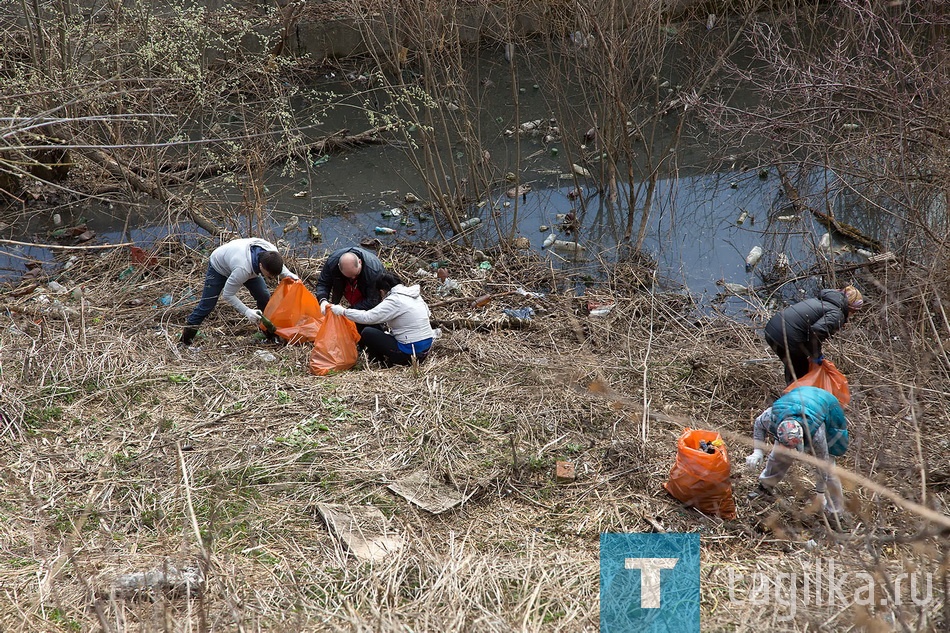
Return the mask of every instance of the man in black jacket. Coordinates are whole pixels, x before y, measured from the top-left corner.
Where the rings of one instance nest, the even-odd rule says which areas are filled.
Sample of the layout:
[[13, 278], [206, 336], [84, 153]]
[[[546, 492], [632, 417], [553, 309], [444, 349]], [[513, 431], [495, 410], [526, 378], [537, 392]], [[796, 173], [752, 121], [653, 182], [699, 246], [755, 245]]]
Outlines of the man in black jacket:
[[358, 247], [350, 247], [340, 249], [332, 253], [324, 264], [318, 280], [315, 294], [320, 303], [321, 311], [325, 312], [328, 305], [337, 304], [345, 297], [351, 308], [359, 310], [370, 310], [380, 302], [380, 294], [376, 286], [377, 280], [385, 271], [381, 262], [375, 254]]
[[808, 372], [810, 360], [818, 364], [822, 363], [821, 343], [837, 332], [846, 322], [849, 315], [863, 305], [862, 294], [851, 285], [841, 290], [825, 289], [820, 291], [817, 298], [808, 299], [791, 305], [772, 317], [765, 327], [765, 338], [767, 343], [784, 364], [786, 384], [790, 384]]

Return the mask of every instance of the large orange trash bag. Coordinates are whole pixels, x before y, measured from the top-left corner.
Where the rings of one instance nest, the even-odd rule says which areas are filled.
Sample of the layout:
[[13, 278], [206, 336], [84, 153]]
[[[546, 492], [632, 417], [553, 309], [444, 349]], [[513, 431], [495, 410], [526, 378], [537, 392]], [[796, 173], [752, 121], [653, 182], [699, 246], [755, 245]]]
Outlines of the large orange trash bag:
[[[718, 432], [703, 430], [695, 430], [686, 428], [679, 439], [676, 460], [671, 470], [669, 480], [662, 485], [672, 496], [686, 505], [693, 507], [706, 514], [719, 516], [725, 519], [735, 519], [736, 513], [730, 478], [730, 465], [726, 446]], [[700, 449], [700, 441], [714, 444], [715, 452], [711, 454]]]
[[356, 364], [358, 357], [357, 343], [360, 337], [355, 324], [351, 321], [342, 316], [334, 315], [328, 309], [321, 326], [315, 338], [309, 361], [309, 371], [313, 374], [323, 376], [333, 371], [342, 371], [350, 369]]
[[835, 395], [842, 407], [848, 405], [851, 399], [847, 377], [829, 360], [825, 359], [821, 364], [809, 363], [809, 370], [807, 374], [789, 385], [784, 391], [785, 393], [802, 386], [812, 386], [823, 389]]
[[323, 320], [318, 301], [301, 281], [287, 277], [281, 280], [271, 297], [263, 313], [275, 326], [277, 335], [290, 343], [296, 343], [314, 340]]

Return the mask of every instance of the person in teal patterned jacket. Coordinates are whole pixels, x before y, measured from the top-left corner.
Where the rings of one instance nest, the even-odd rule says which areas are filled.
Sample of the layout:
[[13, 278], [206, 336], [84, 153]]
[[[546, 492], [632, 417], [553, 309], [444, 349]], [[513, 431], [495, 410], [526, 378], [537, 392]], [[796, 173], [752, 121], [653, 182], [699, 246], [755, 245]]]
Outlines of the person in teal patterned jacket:
[[[755, 444], [754, 452], [745, 459], [749, 469], [758, 469], [762, 464], [767, 438], [773, 439], [784, 448], [799, 451], [806, 451], [826, 464], [834, 466], [835, 458], [843, 455], [848, 448], [849, 438], [845, 414], [836, 397], [828, 391], [816, 387], [807, 386], [794, 389], [777, 400], [754, 421], [753, 436]], [[840, 482], [832, 470], [824, 466], [817, 468], [816, 488], [817, 500], [826, 511], [836, 515], [844, 511], [844, 500]], [[785, 476], [794, 459], [789, 455], [773, 449], [759, 477], [759, 494], [772, 495], [775, 488]]]

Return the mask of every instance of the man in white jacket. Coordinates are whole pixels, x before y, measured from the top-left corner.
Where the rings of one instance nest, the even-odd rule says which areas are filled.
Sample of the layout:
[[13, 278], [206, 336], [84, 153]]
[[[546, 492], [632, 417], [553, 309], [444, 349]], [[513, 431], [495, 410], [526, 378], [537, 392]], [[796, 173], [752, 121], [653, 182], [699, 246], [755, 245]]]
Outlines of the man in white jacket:
[[[259, 324], [270, 297], [265, 278], [272, 280], [286, 277], [299, 278], [287, 269], [275, 246], [266, 240], [255, 238], [243, 238], [231, 241], [215, 249], [210, 257], [201, 300], [187, 319], [180, 341], [184, 345], [190, 345], [197, 334], [199, 326], [217, 304], [219, 297], [223, 297], [231, 306], [255, 325]], [[251, 309], [236, 296], [240, 286], [246, 287], [256, 302], [257, 309]]]
[[434, 334], [429, 319], [430, 311], [421, 294], [419, 285], [405, 286], [393, 273], [383, 273], [375, 283], [381, 297], [380, 303], [369, 310], [359, 310], [331, 304], [333, 314], [344, 316], [358, 324], [371, 324], [386, 323], [392, 334], [384, 332], [380, 326], [368, 325], [361, 330], [359, 345], [367, 351], [369, 358], [386, 366], [397, 365], [410, 365], [414, 356], [420, 363], [426, 358], [433, 342]]

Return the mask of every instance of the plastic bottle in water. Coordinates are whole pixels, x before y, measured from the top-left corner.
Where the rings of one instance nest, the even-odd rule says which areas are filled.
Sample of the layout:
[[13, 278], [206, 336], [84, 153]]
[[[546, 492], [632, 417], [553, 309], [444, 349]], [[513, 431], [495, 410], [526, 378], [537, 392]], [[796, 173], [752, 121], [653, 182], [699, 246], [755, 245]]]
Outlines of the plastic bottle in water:
[[374, 230], [376, 234], [387, 235], [395, 234], [396, 230], [392, 228], [388, 227], [383, 227], [377, 226]]

